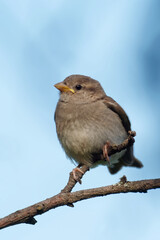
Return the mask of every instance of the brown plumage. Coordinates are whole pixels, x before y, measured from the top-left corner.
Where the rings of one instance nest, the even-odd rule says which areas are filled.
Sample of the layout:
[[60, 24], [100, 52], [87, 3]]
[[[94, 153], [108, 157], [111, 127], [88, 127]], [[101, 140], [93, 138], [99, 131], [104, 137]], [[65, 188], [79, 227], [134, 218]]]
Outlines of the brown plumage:
[[55, 113], [55, 118], [57, 133], [60, 142], [68, 157], [73, 160], [82, 165], [85, 164], [90, 168], [97, 166], [98, 164], [107, 165], [111, 174], [113, 174], [120, 170], [122, 166], [133, 166], [139, 168], [143, 166], [141, 162], [134, 157], [133, 152], [133, 147], [130, 147], [126, 150], [115, 154], [110, 157], [110, 162], [106, 161], [103, 156], [103, 146], [108, 142], [111, 144], [120, 144], [127, 138], [128, 132], [131, 128], [129, 119], [125, 112], [119, 104], [110, 97], [106, 96], [104, 91], [99, 82], [89, 77], [81, 75], [71, 75], [62, 82], [55, 85], [60, 91], [60, 98]]

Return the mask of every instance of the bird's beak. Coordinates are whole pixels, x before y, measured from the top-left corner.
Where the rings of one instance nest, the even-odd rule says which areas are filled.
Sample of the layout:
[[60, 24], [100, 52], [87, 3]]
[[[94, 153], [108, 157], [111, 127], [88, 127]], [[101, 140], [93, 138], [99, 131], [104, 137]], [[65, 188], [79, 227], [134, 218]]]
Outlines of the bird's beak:
[[55, 87], [62, 92], [70, 92], [75, 93], [75, 91], [74, 90], [70, 88], [66, 85], [63, 83], [61, 82], [54, 85], [54, 87]]

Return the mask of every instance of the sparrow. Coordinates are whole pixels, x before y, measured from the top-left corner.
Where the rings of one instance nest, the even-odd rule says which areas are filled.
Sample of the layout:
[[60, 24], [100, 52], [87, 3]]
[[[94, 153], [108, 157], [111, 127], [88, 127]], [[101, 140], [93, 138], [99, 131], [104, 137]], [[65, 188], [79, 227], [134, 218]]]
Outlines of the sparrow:
[[60, 92], [60, 97], [56, 107], [55, 116], [56, 129], [59, 140], [66, 154], [71, 160], [79, 164], [73, 171], [73, 176], [76, 181], [77, 179], [76, 171], [82, 172], [80, 168], [82, 165], [86, 165], [90, 168], [93, 168], [101, 164], [107, 166], [111, 174], [115, 174], [124, 166], [130, 166], [140, 168], [144, 165], [136, 158], [134, 157], [133, 150], [133, 146], [129, 147], [126, 149], [109, 157], [107, 150], [109, 145], [114, 144], [119, 145], [128, 137], [128, 133], [131, 129], [131, 125], [128, 116], [120, 105], [114, 100], [106, 94], [99, 82], [87, 76], [81, 75], [70, 75], [61, 82], [54, 85]]

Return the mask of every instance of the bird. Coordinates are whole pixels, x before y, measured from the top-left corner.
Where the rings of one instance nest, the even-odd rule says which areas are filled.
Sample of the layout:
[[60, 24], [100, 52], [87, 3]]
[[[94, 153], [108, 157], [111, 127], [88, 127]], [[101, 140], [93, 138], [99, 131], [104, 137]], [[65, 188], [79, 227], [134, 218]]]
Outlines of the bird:
[[100, 83], [96, 80], [88, 76], [76, 74], [74, 74], [67, 77], [61, 82], [54, 85], [60, 92], [60, 96], [56, 108], [54, 118], [56, 126], [56, 130], [58, 138], [68, 158], [77, 163], [77, 167], [73, 169], [73, 176], [76, 181], [78, 181], [77, 171], [83, 173], [81, 166], [85, 165], [89, 168], [94, 168], [99, 165], [103, 165], [107, 166], [110, 173], [113, 174], [117, 173], [123, 166], [130, 166], [140, 168], [144, 165], [133, 155], [133, 146], [131, 146], [119, 153], [116, 153], [109, 157], [107, 151], [109, 146], [113, 144], [121, 144], [128, 136], [130, 130], [131, 132], [131, 123], [126, 113], [118, 103], [109, 96], [107, 96]]

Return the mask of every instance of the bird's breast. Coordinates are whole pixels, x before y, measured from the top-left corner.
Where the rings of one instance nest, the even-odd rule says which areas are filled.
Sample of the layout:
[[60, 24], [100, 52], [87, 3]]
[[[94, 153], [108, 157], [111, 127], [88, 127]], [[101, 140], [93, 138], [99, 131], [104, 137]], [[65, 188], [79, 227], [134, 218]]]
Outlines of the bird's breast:
[[58, 107], [56, 111], [56, 117], [55, 117], [57, 132], [59, 139], [66, 153], [69, 157], [74, 159], [78, 162], [80, 162], [82, 158], [91, 158], [92, 153], [100, 152], [102, 149], [104, 144], [108, 141], [111, 143], [118, 144], [122, 142], [126, 138], [127, 134], [118, 116], [113, 112], [105, 106], [101, 104], [96, 105], [92, 104], [80, 106], [73, 106], [68, 108], [67, 103], [66, 105]]

